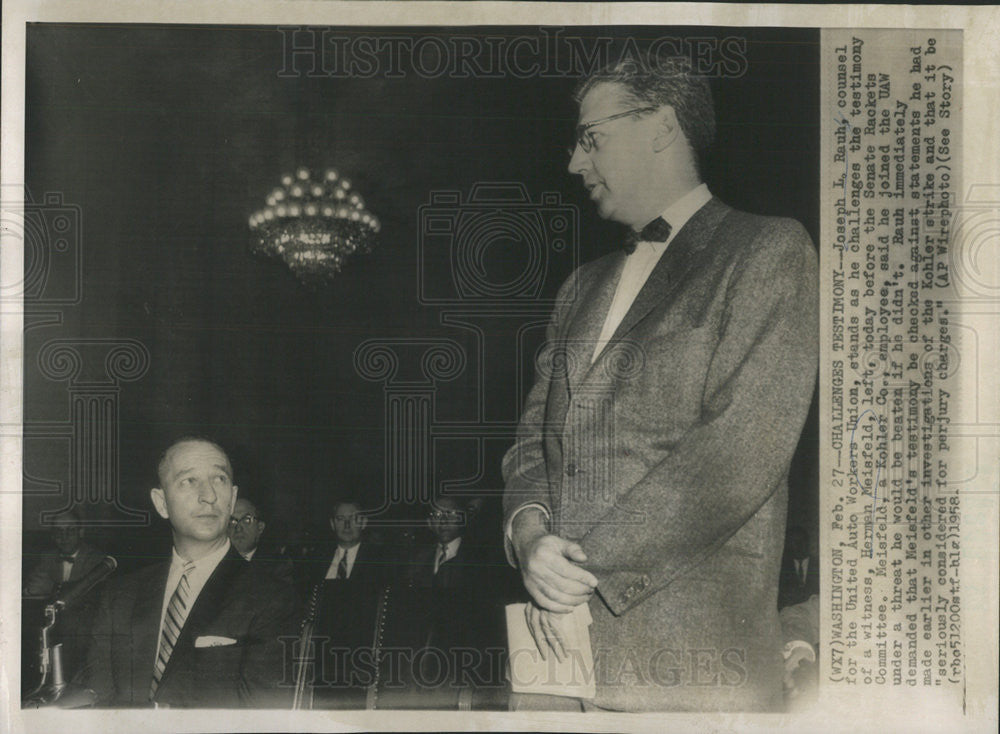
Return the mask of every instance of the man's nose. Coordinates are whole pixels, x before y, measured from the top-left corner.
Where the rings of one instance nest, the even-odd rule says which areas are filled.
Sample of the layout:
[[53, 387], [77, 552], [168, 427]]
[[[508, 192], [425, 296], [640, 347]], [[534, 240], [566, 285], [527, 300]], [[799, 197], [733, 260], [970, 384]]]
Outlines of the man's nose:
[[570, 173], [576, 175], [583, 175], [589, 164], [589, 155], [585, 152], [580, 144], [576, 143], [573, 148], [567, 168]]
[[212, 482], [202, 481], [199, 485], [199, 501], [209, 504], [214, 504], [217, 499], [217, 494]]

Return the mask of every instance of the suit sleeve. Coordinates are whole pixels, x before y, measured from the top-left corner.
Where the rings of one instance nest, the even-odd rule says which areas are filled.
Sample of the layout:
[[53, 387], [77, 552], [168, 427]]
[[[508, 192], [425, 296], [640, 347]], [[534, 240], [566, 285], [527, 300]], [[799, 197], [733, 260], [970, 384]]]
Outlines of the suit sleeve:
[[96, 705], [108, 704], [114, 696], [116, 688], [113, 674], [112, 655], [112, 644], [113, 626], [111, 606], [112, 592], [109, 587], [102, 591], [91, 632], [85, 665], [77, 676], [78, 683], [96, 693]]
[[[616, 506], [595, 523], [580, 542], [589, 559], [585, 566], [599, 578], [598, 591], [614, 614], [622, 614], [714, 553], [755, 514], [778, 489], [785, 476], [807, 412], [815, 382], [818, 346], [818, 291], [816, 254], [806, 233], [799, 223], [777, 219], [772, 226], [763, 228], [734, 269], [725, 294], [726, 302], [704, 384], [700, 419], [643, 478], [620, 496]], [[640, 529], [623, 532], [622, 527], [634, 522], [635, 512], [644, 518]], [[663, 410], [669, 410], [670, 396], [663, 395]], [[678, 498], [668, 504], [663, 497]]]
[[34, 596], [45, 596], [51, 594], [56, 586], [50, 571], [53, 566], [54, 562], [48, 559], [44, 559], [33, 567], [29, 573], [24, 585], [24, 594]]
[[[542, 349], [536, 362], [536, 378], [526, 400], [519, 423], [515, 443], [506, 453], [501, 464], [505, 487], [503, 499], [504, 528], [508, 528], [513, 516], [521, 509], [530, 504], [540, 505], [546, 513], [550, 513], [550, 491], [546, 466], [544, 421], [546, 404], [551, 380], [550, 367], [556, 361], [561, 322], [575, 296], [578, 271], [564, 282], [557, 295], [557, 304], [549, 320]], [[510, 541], [505, 532], [505, 549], [508, 562], [516, 566]]]
[[290, 666], [294, 642], [297, 638], [297, 599], [293, 585], [260, 572], [259, 596], [261, 607], [252, 622], [242, 662], [238, 695], [241, 706], [253, 708], [290, 708], [294, 688], [287, 685], [286, 666]]

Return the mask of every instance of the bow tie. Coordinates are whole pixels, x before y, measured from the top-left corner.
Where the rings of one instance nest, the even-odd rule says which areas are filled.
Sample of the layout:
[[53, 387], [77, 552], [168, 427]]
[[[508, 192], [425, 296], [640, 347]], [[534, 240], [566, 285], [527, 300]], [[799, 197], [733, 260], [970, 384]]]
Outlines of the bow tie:
[[628, 255], [634, 252], [639, 241], [658, 242], [664, 242], [669, 238], [671, 231], [671, 226], [661, 217], [657, 217], [649, 223], [638, 233], [630, 230], [626, 237], [624, 248]]

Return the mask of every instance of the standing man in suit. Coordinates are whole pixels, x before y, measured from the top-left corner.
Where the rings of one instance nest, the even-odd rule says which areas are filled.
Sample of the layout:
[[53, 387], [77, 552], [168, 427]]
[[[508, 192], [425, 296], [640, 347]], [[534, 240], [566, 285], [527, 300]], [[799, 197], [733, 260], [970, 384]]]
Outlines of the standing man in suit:
[[173, 543], [171, 559], [124, 576], [106, 588], [99, 609], [83, 682], [96, 693], [98, 705], [196, 707], [283, 706], [291, 694], [277, 688], [283, 674], [283, 647], [278, 637], [295, 634], [295, 602], [291, 586], [245, 562], [233, 548], [226, 534], [237, 493], [229, 458], [220, 446], [203, 438], [182, 438], [163, 453], [158, 467], [159, 487], [150, 490], [156, 512], [171, 524]]
[[562, 287], [537, 364], [536, 381], [527, 398], [515, 443], [504, 458], [506, 547], [532, 599], [527, 612], [529, 627], [541, 649], [564, 655], [555, 618], [587, 603], [593, 620], [590, 635], [596, 661], [596, 697], [591, 701], [522, 695], [511, 703], [516, 708], [545, 707], [623, 710], [773, 710], [781, 707], [782, 677], [781, 640], [776, 604], [778, 575], [786, 511], [788, 468], [807, 413], [816, 375], [818, 343], [817, 261], [810, 238], [798, 222], [741, 213], [712, 196], [701, 177], [699, 160], [714, 136], [714, 109], [707, 81], [692, 74], [687, 58], [629, 59], [587, 78], [578, 89], [579, 119], [569, 170], [580, 177], [602, 217], [625, 224], [630, 230], [625, 249], [584, 265]]

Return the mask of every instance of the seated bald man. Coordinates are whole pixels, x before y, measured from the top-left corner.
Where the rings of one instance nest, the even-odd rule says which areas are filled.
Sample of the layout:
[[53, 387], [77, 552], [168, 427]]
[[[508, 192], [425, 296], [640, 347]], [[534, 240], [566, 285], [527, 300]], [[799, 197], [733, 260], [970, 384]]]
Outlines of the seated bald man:
[[246, 563], [231, 545], [227, 532], [237, 495], [231, 463], [223, 448], [203, 438], [182, 438], [163, 453], [158, 469], [159, 486], [150, 491], [156, 512], [171, 524], [173, 543], [171, 559], [139, 570], [108, 585], [102, 597], [82, 682], [95, 692], [98, 705], [236, 708], [290, 705], [291, 690], [279, 687], [283, 672], [283, 648], [279, 638], [296, 634], [296, 607], [292, 587], [252, 563]]

